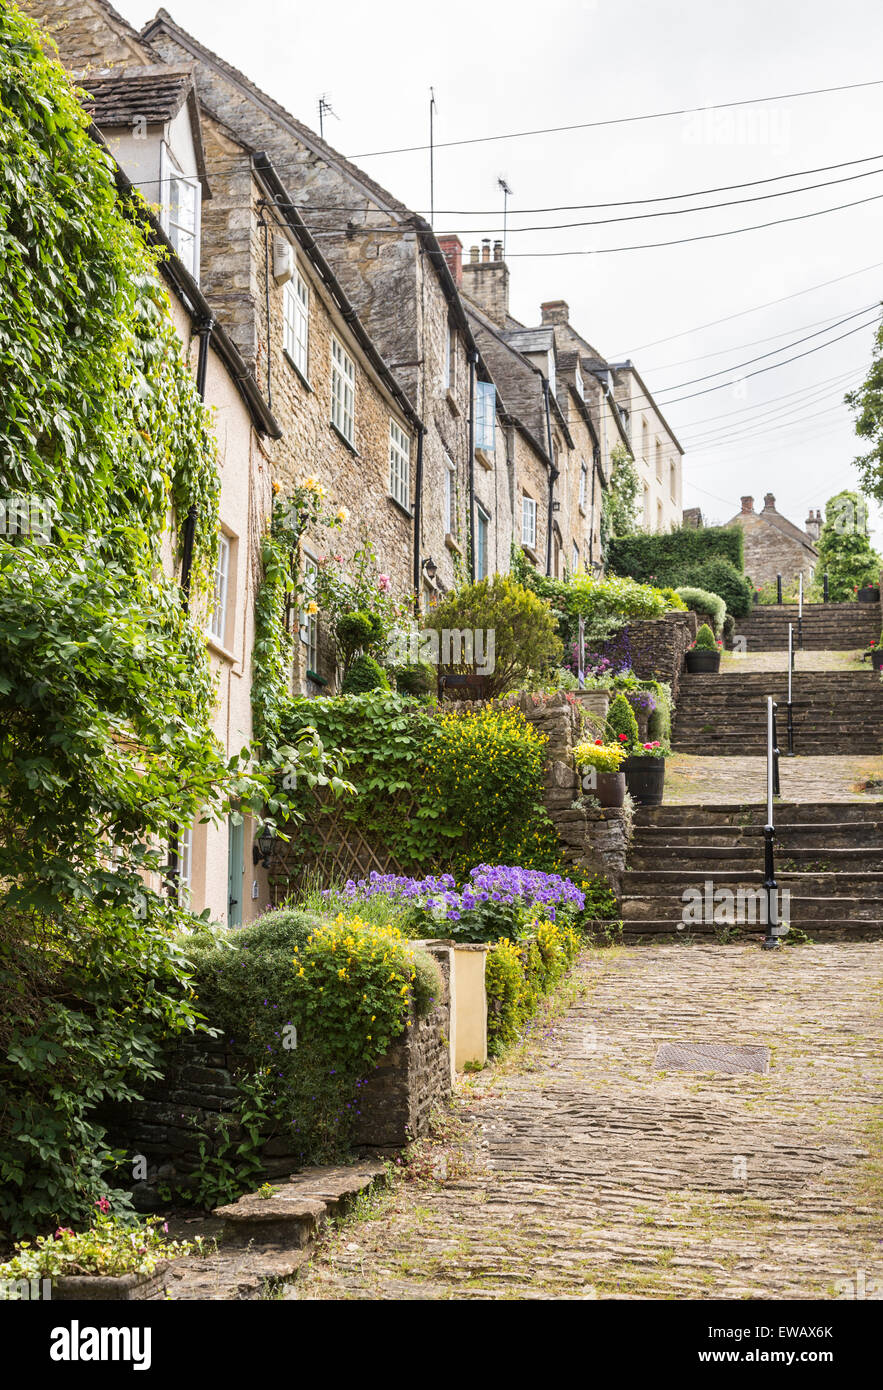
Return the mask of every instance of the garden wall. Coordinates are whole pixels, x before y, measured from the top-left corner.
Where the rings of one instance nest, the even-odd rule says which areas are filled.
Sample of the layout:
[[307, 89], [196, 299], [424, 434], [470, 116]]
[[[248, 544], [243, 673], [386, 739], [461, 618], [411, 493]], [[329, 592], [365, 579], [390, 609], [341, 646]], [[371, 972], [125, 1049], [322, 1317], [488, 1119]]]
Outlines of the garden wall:
[[[253, 1063], [222, 1038], [187, 1037], [168, 1051], [163, 1078], [147, 1087], [142, 1100], [109, 1108], [103, 1114], [111, 1147], [123, 1150], [133, 1165], [138, 1154], [146, 1158], [147, 1178], [134, 1183], [135, 1206], [145, 1211], [161, 1204], [157, 1185], [187, 1186], [187, 1178], [200, 1164], [200, 1143], [210, 1154], [219, 1119], [233, 1111], [239, 1096], [233, 1079], [236, 1071], [253, 1071]], [[442, 978], [442, 990], [433, 1010], [421, 1019], [415, 1017], [359, 1089], [357, 1114], [353, 1135], [354, 1146], [373, 1149], [398, 1148], [427, 1131], [432, 1108], [451, 1092], [450, 1015], [451, 949], [429, 941], [421, 944], [435, 959]], [[270, 1179], [286, 1176], [303, 1166], [302, 1143], [287, 1135], [273, 1135], [262, 1145], [263, 1174]], [[229, 1135], [236, 1143], [242, 1135], [237, 1126], [231, 1122]]]
[[696, 636], [698, 625], [697, 616], [690, 612], [672, 611], [657, 619], [632, 620], [608, 642], [599, 644], [596, 649], [617, 665], [625, 663], [643, 680], [655, 679], [671, 685], [673, 698], [676, 699], [680, 680], [684, 667], [684, 655]]

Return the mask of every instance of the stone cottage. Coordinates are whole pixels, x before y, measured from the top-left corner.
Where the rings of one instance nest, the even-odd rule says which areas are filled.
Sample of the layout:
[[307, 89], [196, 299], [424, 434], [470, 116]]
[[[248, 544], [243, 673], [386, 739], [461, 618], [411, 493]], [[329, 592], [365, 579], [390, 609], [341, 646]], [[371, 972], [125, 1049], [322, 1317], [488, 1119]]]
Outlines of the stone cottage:
[[768, 492], [765, 496], [763, 509], [757, 513], [754, 509], [754, 497], [746, 496], [741, 497], [741, 511], [726, 524], [739, 526], [743, 530], [745, 551], [745, 572], [757, 587], [776, 582], [777, 575], [781, 575], [783, 586], [787, 588], [796, 583], [802, 573], [805, 586], [813, 579], [818, 558], [816, 546], [821, 528], [821, 513], [810, 511], [805, 530], [801, 529], [778, 512], [773, 494]]

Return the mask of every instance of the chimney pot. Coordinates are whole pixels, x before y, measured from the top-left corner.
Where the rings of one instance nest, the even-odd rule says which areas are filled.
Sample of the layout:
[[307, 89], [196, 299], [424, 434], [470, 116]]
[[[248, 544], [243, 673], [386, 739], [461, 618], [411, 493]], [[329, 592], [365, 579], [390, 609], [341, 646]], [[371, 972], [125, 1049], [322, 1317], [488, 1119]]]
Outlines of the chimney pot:
[[753, 496], [743, 496], [741, 499], [741, 509], [743, 513], [753, 513], [753, 505], [754, 501]]
[[458, 289], [462, 288], [462, 257], [463, 247], [460, 238], [455, 234], [446, 234], [438, 237], [438, 243], [444, 255], [452, 276]]
[[764, 495], [764, 510], [775, 510], [775, 496], [770, 491]]
[[483, 238], [482, 241], [481, 256], [482, 262], [490, 262], [490, 238]]
[[493, 245], [493, 257], [494, 261], [501, 261], [503, 258], [503, 244], [501, 240], [496, 240]]
[[473, 244], [470, 248], [470, 263], [475, 264], [479, 263], [479, 247]]

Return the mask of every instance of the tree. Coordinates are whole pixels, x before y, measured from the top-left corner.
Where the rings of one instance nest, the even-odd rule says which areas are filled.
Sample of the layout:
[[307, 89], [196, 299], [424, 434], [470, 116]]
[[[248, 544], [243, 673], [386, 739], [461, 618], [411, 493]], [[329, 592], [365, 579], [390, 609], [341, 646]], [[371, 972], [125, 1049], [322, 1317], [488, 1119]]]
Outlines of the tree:
[[874, 351], [867, 377], [861, 387], [846, 394], [845, 402], [856, 413], [855, 430], [859, 437], [870, 442], [870, 446], [867, 452], [855, 459], [854, 463], [859, 472], [861, 489], [870, 497], [883, 501], [883, 323], [876, 332]]
[[818, 574], [828, 573], [830, 598], [835, 601], [852, 599], [855, 588], [867, 582], [875, 582], [879, 578], [881, 559], [871, 546], [868, 534], [868, 509], [866, 501], [857, 491], [843, 490], [826, 503], [825, 518], [818, 544]]
[[611, 472], [608, 484], [602, 495], [602, 524], [603, 528], [602, 545], [609, 538], [627, 535], [635, 531], [638, 525], [638, 500], [641, 484], [633, 458], [624, 445], [617, 445], [611, 453]]
[[440, 634], [440, 658], [442, 663], [485, 676], [487, 696], [493, 697], [516, 688], [530, 676], [561, 664], [564, 649], [556, 631], [556, 621], [549, 605], [534, 593], [505, 576], [498, 574], [453, 592], [425, 618], [426, 627]]

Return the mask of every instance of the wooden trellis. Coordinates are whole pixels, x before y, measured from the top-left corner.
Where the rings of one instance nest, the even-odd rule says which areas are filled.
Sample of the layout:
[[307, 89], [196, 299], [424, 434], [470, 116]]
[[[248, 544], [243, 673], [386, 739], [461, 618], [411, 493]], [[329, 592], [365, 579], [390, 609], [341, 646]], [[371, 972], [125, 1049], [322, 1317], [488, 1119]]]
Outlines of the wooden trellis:
[[[277, 838], [270, 862], [269, 872], [273, 903], [277, 904], [301, 887], [308, 878], [318, 877], [324, 883], [364, 878], [374, 871], [381, 873], [407, 874], [412, 867], [399, 859], [384, 842], [366, 833], [357, 822], [346, 818], [347, 805], [343, 799], [334, 797], [326, 788], [315, 788], [312, 793], [314, 804], [302, 823], [280, 827], [289, 838], [287, 842]], [[390, 812], [399, 820], [409, 819], [414, 813], [417, 802], [415, 794], [409, 790], [390, 797]]]

